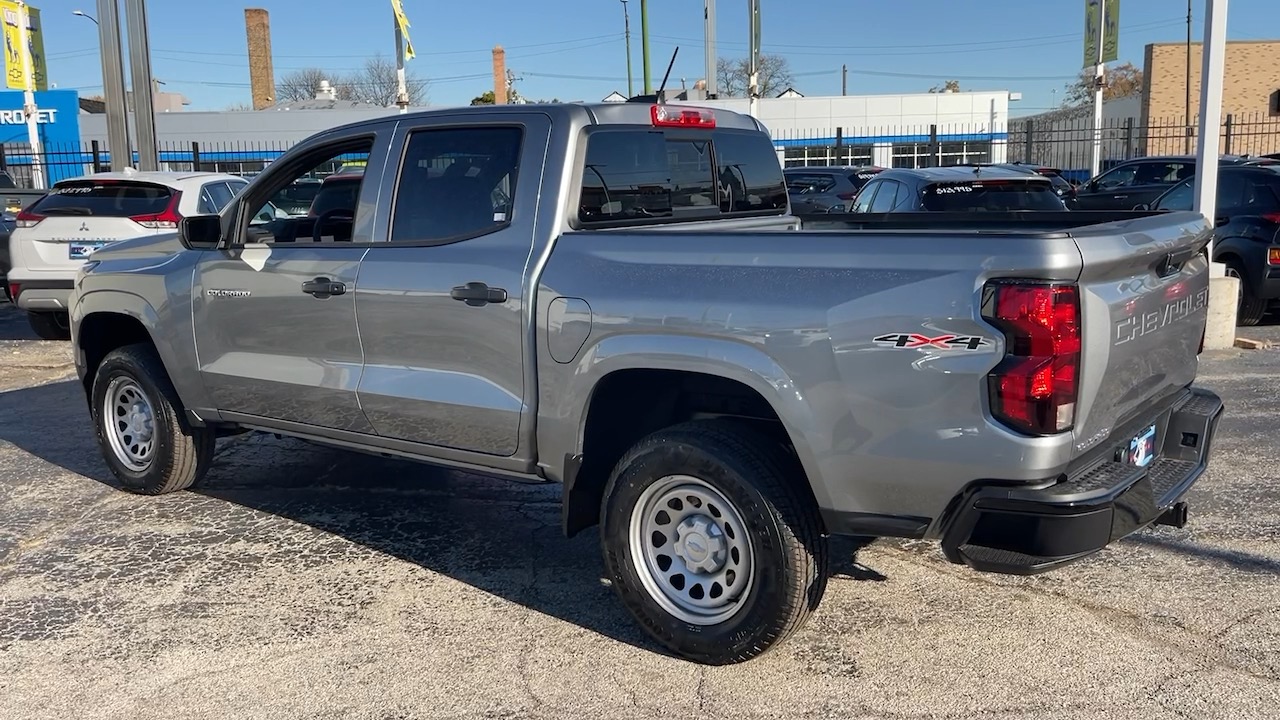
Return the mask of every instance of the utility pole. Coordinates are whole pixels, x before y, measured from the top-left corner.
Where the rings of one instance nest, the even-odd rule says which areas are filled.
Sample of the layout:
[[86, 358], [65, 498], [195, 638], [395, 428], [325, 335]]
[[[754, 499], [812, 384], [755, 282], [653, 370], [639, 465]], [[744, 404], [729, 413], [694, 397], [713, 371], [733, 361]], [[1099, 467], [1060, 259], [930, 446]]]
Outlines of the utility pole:
[[31, 150], [31, 176], [32, 188], [45, 189], [44, 159], [38, 124], [38, 110], [34, 96], [33, 58], [30, 51], [31, 45], [29, 37], [30, 25], [28, 5], [19, 0], [19, 32], [22, 73], [24, 78], [24, 117], [28, 134], [28, 140]]
[[107, 129], [111, 170], [118, 171], [132, 164], [132, 153], [128, 125], [120, 25], [117, 0], [97, 0], [97, 14]]
[[847, 64], [842, 64], [842, 96], [847, 96], [847, 83], [848, 73]]
[[645, 95], [652, 94], [650, 67], [649, 38], [649, 32], [647, 16], [647, 8], [648, 0], [640, 0], [641, 16], [642, 56], [643, 90]]
[[713, 99], [718, 98], [716, 31], [717, 22], [716, 17], [715, 0], [704, 0], [705, 80], [706, 98]]
[[758, 117], [758, 106], [760, 94], [759, 87], [759, 78], [761, 46], [761, 28], [759, 0], [748, 0], [749, 12], [749, 30], [750, 34], [748, 64], [748, 114], [753, 117]]
[[397, 87], [396, 104], [402, 114], [406, 113], [409, 102], [405, 69], [404, 36], [398, 19], [393, 17], [395, 44], [396, 70]]
[[1192, 0], [1187, 0], [1186, 43], [1185, 96], [1184, 131], [1185, 137], [1184, 152], [1190, 155], [1192, 142], [1191, 97], [1192, 55]]
[[139, 162], [138, 170], [149, 171], [158, 170], [158, 155], [153, 96], [153, 89], [146, 8], [145, 0], [126, 0], [125, 8], [129, 39], [130, 62], [132, 71], [132, 82]]
[[409, 98], [405, 70], [405, 61], [414, 57], [412, 44], [408, 37], [409, 22], [404, 12], [402, 0], [392, 0], [395, 46], [397, 88], [396, 103], [401, 113], [407, 113]]
[[1101, 168], [1103, 92], [1105, 85], [1105, 74], [1104, 49], [1107, 13], [1106, 8], [1106, 0], [1098, 0], [1097, 47], [1094, 82], [1093, 123], [1091, 163], [1091, 177], [1099, 176]]
[[[1201, 90], [1199, 123], [1202, 129], [1199, 136], [1197, 160], [1197, 170], [1194, 176], [1195, 210], [1201, 213], [1212, 224], [1216, 218], [1216, 191], [1218, 179], [1220, 148], [1219, 128], [1221, 123], [1222, 101], [1226, 46], [1227, 0], [1206, 0], [1206, 8], [1201, 76]], [[1212, 257], [1212, 244], [1209, 248], [1209, 256]]]
[[630, 42], [629, 15], [627, 4], [629, 0], [620, 0], [624, 11], [624, 30], [626, 57], [628, 97], [634, 96], [631, 49]]

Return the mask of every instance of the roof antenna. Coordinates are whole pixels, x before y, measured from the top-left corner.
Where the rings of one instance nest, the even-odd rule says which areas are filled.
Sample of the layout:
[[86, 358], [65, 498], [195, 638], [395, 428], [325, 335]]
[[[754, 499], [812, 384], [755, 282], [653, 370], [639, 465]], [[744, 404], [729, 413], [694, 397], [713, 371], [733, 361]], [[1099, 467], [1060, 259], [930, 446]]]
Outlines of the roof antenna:
[[661, 83], [657, 91], [657, 99], [659, 103], [665, 103], [664, 90], [668, 80], [680, 47], [676, 45]]

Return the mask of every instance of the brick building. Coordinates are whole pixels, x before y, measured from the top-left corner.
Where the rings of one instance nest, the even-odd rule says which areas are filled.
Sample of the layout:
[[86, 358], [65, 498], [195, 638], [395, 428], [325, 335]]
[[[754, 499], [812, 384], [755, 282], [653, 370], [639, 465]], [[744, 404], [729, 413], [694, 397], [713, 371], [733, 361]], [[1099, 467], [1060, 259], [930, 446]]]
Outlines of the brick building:
[[[1280, 40], [1242, 40], [1227, 42], [1224, 82], [1222, 132], [1224, 144], [1227, 138], [1226, 121], [1229, 115], [1232, 122], [1231, 152], [1257, 154], [1280, 152]], [[1185, 121], [1187, 56], [1187, 44], [1180, 42], [1148, 44], [1145, 49], [1144, 76], [1140, 125], [1151, 129], [1146, 142], [1146, 154], [1182, 153], [1186, 147], [1181, 127], [1198, 125], [1202, 47], [1200, 43], [1191, 44], [1190, 123]]]

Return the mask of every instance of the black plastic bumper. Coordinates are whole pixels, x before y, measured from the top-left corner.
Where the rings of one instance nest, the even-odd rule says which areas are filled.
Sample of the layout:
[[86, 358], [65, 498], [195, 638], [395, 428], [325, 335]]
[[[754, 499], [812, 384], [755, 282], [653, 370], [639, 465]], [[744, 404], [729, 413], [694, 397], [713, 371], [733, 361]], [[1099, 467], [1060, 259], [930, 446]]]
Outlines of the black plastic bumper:
[[944, 534], [941, 546], [948, 560], [982, 571], [1026, 575], [1047, 571], [1086, 556], [1158, 520], [1178, 525], [1185, 521], [1186, 506], [1178, 502], [1206, 469], [1214, 433], [1225, 405], [1215, 393], [1201, 389], [1191, 389], [1169, 409], [1146, 422], [1156, 424], [1158, 454], [1147, 467], [1139, 468], [1109, 456], [1048, 487], [977, 486], [962, 496]]

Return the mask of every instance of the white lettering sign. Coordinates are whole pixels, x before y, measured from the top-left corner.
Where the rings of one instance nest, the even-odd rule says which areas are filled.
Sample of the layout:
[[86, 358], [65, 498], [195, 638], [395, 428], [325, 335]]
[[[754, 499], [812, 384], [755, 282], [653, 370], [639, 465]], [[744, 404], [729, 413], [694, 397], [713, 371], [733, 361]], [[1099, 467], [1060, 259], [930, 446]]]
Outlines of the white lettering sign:
[[[19, 109], [17, 110], [0, 110], [0, 124], [9, 125], [18, 125], [25, 124], [27, 120], [26, 115], [24, 110]], [[35, 116], [36, 122], [40, 124], [50, 124], [56, 122], [57, 109], [37, 109]]]

